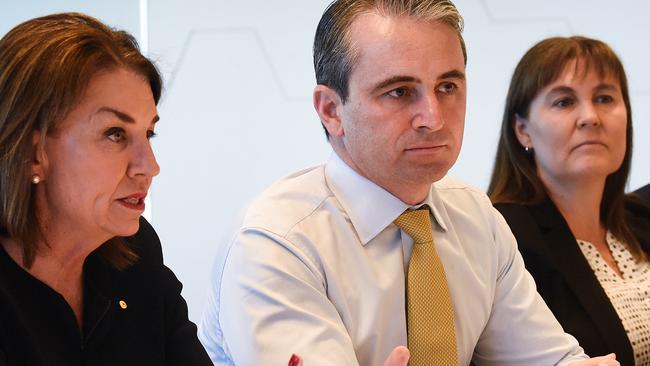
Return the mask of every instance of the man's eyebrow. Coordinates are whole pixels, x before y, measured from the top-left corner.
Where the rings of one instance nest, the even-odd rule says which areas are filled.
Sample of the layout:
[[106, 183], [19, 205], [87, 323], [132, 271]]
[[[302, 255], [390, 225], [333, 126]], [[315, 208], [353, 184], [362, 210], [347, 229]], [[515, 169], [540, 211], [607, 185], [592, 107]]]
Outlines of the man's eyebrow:
[[[106, 113], [110, 113], [114, 115], [123, 122], [128, 123], [135, 123], [135, 119], [133, 117], [126, 113], [110, 107], [103, 107], [98, 110], [98, 113], [102, 112]], [[159, 121], [160, 117], [157, 115], [153, 118], [151, 123], [155, 123]]]
[[439, 78], [442, 79], [458, 79], [465, 80], [466, 78], [465, 73], [459, 70], [454, 69], [446, 72], [442, 74]]
[[[385, 88], [393, 84], [404, 82], [416, 83], [420, 82], [420, 79], [415, 77], [403, 75], [397, 75], [381, 81], [374, 86], [371, 90], [380, 90]], [[465, 74], [461, 71], [453, 69], [444, 73], [439, 76], [440, 79], [459, 79], [464, 80], [466, 79]]]
[[385, 88], [393, 84], [405, 82], [417, 82], [421, 81], [417, 78], [411, 76], [397, 75], [384, 80], [377, 83], [372, 89], [373, 90], [377, 91]]

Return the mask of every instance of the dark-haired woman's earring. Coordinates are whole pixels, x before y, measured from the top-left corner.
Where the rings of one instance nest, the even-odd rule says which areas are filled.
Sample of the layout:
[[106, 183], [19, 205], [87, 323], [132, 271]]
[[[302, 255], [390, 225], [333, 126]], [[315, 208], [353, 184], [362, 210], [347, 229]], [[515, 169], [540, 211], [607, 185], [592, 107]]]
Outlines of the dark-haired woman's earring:
[[31, 179], [31, 181], [33, 184], [37, 184], [40, 183], [41, 179], [40, 175], [34, 174]]
[[531, 154], [533, 150], [531, 147], [527, 146], [525, 146], [524, 149], [526, 153]]

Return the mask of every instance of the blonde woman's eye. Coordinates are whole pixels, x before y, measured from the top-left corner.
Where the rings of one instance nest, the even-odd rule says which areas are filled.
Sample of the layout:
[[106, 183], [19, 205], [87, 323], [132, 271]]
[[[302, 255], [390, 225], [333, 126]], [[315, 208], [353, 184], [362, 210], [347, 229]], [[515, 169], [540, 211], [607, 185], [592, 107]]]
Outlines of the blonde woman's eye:
[[123, 141], [126, 137], [125, 131], [121, 128], [117, 127], [113, 127], [113, 128], [108, 129], [106, 133], [107, 138], [114, 142], [119, 142]]

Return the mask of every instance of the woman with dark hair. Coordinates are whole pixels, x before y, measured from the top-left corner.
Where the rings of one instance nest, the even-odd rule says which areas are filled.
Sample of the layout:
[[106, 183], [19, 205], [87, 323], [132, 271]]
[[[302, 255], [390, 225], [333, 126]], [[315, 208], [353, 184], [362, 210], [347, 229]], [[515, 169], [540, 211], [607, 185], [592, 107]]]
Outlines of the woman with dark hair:
[[155, 66], [141, 54], [135, 41], [128, 33], [111, 29], [92, 17], [67, 12], [33, 19], [16, 26], [0, 40], [0, 365], [212, 365], [198, 340], [195, 325], [188, 320], [186, 303], [181, 296], [181, 284], [163, 263], [160, 242], [155, 232], [143, 218], [144, 200], [152, 180], [159, 171], [150, 143], [158, 117], [156, 107], [161, 94], [161, 78]]
[[622, 64], [610, 47], [601, 41], [580, 37], [558, 38], [542, 40], [525, 54], [514, 71], [506, 101], [495, 165], [489, 188], [489, 195], [510, 226], [517, 240], [527, 268], [535, 279], [540, 293], [566, 331], [574, 335], [589, 355], [615, 352], [621, 365], [650, 365], [650, 229], [650, 213], [645, 206], [624, 194], [632, 154], [632, 119], [626, 77]]
[[650, 205], [650, 184], [648, 184], [632, 192], [637, 195], [642, 199], [648, 204]]

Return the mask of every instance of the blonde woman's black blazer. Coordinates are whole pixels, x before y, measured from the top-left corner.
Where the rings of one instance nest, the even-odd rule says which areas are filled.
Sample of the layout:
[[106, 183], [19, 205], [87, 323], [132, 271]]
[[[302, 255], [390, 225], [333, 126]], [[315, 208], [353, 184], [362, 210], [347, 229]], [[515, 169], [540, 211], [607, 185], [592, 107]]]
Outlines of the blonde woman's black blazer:
[[197, 338], [196, 326], [188, 319], [187, 305], [181, 295], [181, 285], [170, 269], [164, 266], [160, 242], [154, 230], [145, 220], [141, 219], [138, 234], [125, 239], [139, 257], [138, 261], [126, 270], [119, 271], [108, 264], [97, 251], [86, 259], [84, 267], [84, 329], [79, 328], [74, 314], [63, 297], [24, 271], [0, 248], [0, 366], [175, 366], [211, 366], [212, 362]]
[[[618, 315], [579, 248], [574, 237], [562, 215], [549, 199], [539, 205], [499, 204], [494, 205], [502, 214], [511, 228], [516, 238], [527, 269], [534, 277], [539, 292], [565, 330], [576, 337], [580, 344], [590, 356], [600, 356], [614, 351], [621, 365], [634, 365], [634, 357], [632, 347]], [[630, 201], [625, 204], [628, 221], [646, 253], [650, 253], [650, 209], [642, 204]]]

